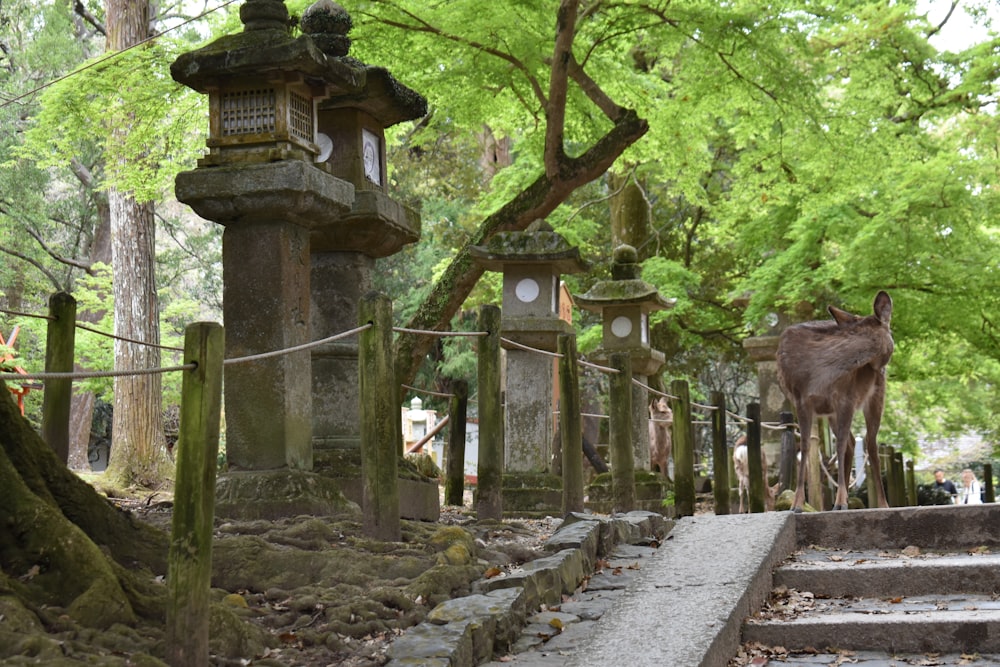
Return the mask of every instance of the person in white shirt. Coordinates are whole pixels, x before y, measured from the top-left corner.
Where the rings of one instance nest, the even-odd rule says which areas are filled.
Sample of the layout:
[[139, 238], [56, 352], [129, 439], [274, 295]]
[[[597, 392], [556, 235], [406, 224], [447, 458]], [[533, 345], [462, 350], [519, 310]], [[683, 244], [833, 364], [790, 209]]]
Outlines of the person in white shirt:
[[962, 478], [963, 488], [959, 496], [958, 504], [982, 504], [981, 493], [981, 487], [972, 470], [967, 468], [962, 471]]

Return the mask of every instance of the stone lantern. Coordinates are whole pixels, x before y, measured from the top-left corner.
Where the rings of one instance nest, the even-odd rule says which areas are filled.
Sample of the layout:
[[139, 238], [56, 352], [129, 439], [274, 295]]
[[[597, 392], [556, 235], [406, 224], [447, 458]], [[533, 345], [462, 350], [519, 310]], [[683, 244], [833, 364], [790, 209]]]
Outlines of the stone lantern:
[[[414, 213], [388, 200], [384, 192], [384, 146], [370, 162], [379, 165], [380, 190], [352, 164], [363, 163], [365, 131], [381, 141], [386, 125], [425, 113], [425, 99], [394, 81], [387, 72], [348, 58], [350, 17], [331, 0], [320, 0], [303, 14], [301, 36], [291, 37], [288, 11], [282, 0], [248, 0], [239, 8], [244, 30], [182, 55], [170, 66], [173, 79], [209, 96], [209, 151], [194, 170], [177, 175], [176, 196], [201, 216], [225, 226], [223, 238], [224, 309], [227, 359], [238, 358], [300, 345], [356, 326], [356, 291], [366, 290], [369, 278], [352, 274], [350, 280], [332, 279], [320, 269], [325, 261], [316, 254], [334, 250], [383, 256], [419, 238], [419, 222]], [[314, 353], [307, 350], [252, 362], [226, 365], [227, 452], [231, 473], [219, 478], [219, 512], [262, 516], [331, 511], [333, 499], [326, 485], [309, 476], [314, 464], [313, 445], [316, 415], [331, 411], [323, 399], [334, 390], [323, 384], [320, 400], [316, 397]], [[332, 121], [324, 104], [355, 109], [352, 122]], [[355, 400], [346, 410], [356, 414], [356, 343], [353, 377], [336, 378], [353, 389]], [[328, 302], [345, 303], [346, 321], [330, 316]]]
[[[559, 334], [573, 332], [572, 325], [559, 318], [560, 274], [584, 272], [588, 267], [580, 258], [579, 249], [571, 246], [544, 221], [538, 220], [522, 232], [502, 232], [495, 235], [483, 246], [470, 247], [470, 253], [478, 264], [491, 271], [503, 272], [501, 336], [518, 344], [555, 353]], [[521, 508], [514, 487], [530, 488], [538, 482], [537, 476], [545, 476], [550, 469], [554, 428], [553, 401], [557, 385], [557, 359], [505, 343], [505, 361], [504, 510], [537, 509], [541, 501], [527, 500]], [[546, 502], [558, 509], [561, 504], [561, 494], [557, 492]]]
[[[604, 361], [614, 352], [628, 352], [631, 360], [633, 378], [645, 385], [649, 376], [658, 372], [664, 363], [664, 353], [651, 348], [649, 332], [649, 313], [672, 308], [674, 300], [665, 300], [653, 286], [641, 279], [641, 271], [635, 247], [622, 245], [614, 250], [611, 271], [613, 279], [597, 282], [586, 294], [574, 296], [574, 300], [579, 307], [602, 315], [603, 329], [602, 346], [594, 356]], [[649, 398], [647, 389], [633, 384], [632, 391], [633, 424], [632, 439], [636, 469], [650, 470], [648, 423], [648, 410]]]

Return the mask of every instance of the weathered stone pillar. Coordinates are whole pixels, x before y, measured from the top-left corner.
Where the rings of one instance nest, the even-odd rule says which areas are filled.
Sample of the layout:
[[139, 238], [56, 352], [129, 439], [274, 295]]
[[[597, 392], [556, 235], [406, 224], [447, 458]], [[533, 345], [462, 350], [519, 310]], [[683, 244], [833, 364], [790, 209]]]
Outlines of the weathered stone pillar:
[[[313, 401], [312, 442], [317, 453], [322, 459], [322, 452], [329, 449], [358, 449], [360, 440], [360, 426], [357, 381], [358, 365], [358, 339], [353, 337], [327, 343], [312, 350], [312, 393]], [[311, 320], [315, 339], [326, 338], [356, 326], [359, 302], [362, 296], [373, 289], [374, 258], [355, 252], [314, 252], [311, 256]]]
[[554, 360], [551, 356], [518, 347], [518, 345], [555, 353], [559, 334], [572, 333], [572, 326], [559, 318], [560, 274], [585, 271], [587, 267], [580, 257], [578, 248], [572, 247], [544, 221], [538, 220], [522, 232], [502, 232], [495, 235], [483, 246], [470, 248], [470, 253], [486, 270], [503, 272], [503, 302], [501, 335], [516, 344], [506, 344], [504, 456], [504, 512], [525, 514], [558, 512], [562, 504], [561, 479], [550, 473], [554, 427], [554, 400], [557, 385]]
[[612, 352], [625, 351], [630, 355], [632, 372], [632, 443], [635, 469], [648, 471], [650, 467], [649, 438], [649, 393], [645, 387], [650, 376], [658, 372], [664, 363], [663, 353], [650, 347], [649, 326], [649, 312], [671, 308], [674, 301], [665, 300], [653, 286], [641, 280], [641, 271], [636, 250], [629, 245], [621, 245], [613, 252], [612, 280], [598, 282], [585, 294], [576, 296], [575, 301], [581, 308], [602, 314], [603, 324], [602, 346], [594, 355], [597, 360], [607, 360]]
[[[224, 307], [227, 360], [298, 346], [356, 326], [358, 296], [367, 288], [366, 278], [352, 275], [352, 267], [369, 268], [385, 242], [383, 229], [363, 227], [382, 214], [395, 225], [399, 206], [387, 202], [384, 193], [366, 193], [368, 183], [385, 184], [384, 126], [402, 120], [400, 107], [418, 117], [425, 107], [424, 99], [393, 80], [385, 71], [348, 59], [350, 16], [336, 3], [319, 1], [303, 13], [301, 36], [291, 37], [288, 11], [282, 0], [248, 0], [239, 10], [245, 30], [180, 56], [170, 67], [173, 79], [209, 96], [209, 152], [194, 170], [177, 175], [176, 196], [203, 217], [226, 226], [223, 239]], [[311, 351], [303, 350], [275, 357], [226, 365], [227, 454], [231, 472], [219, 478], [219, 515], [273, 516], [291, 513], [328, 513], [346, 505], [334, 482], [312, 476], [315, 392]], [[353, 372], [324, 367], [323, 349], [319, 351], [322, 396], [333, 403], [318, 402], [323, 417], [346, 413], [353, 422], [341, 430], [357, 432], [357, 344], [353, 348]], [[339, 404], [327, 378], [341, 378], [355, 398]], [[336, 239], [345, 235], [369, 242], [373, 234], [376, 249], [336, 246]], [[311, 252], [361, 252], [361, 257], [320, 257], [313, 272]], [[320, 434], [338, 429], [321, 422]], [[402, 235], [415, 241], [413, 229], [405, 228]], [[343, 228], [362, 223], [363, 233]]]

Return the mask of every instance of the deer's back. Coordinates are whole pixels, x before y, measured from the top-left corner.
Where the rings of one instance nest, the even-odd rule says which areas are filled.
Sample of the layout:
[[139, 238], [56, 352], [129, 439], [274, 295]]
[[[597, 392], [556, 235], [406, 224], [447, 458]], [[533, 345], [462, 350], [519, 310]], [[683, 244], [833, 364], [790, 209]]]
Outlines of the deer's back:
[[806, 322], [789, 327], [782, 333], [777, 352], [778, 377], [781, 387], [793, 401], [811, 403], [818, 413], [831, 413], [841, 401], [848, 400], [857, 408], [870, 396], [891, 357], [894, 345], [889, 328], [872, 315], [844, 325], [833, 321]]

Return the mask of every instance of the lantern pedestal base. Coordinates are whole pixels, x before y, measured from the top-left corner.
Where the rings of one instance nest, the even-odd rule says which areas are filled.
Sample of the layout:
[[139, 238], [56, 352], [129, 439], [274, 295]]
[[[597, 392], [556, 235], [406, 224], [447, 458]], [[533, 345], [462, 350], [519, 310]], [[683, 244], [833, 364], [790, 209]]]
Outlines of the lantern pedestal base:
[[[670, 482], [659, 474], [646, 471], [639, 470], [635, 472], [636, 496], [636, 507], [630, 509], [656, 512], [668, 517], [673, 517], [673, 506], [664, 507], [662, 502], [671, 488]], [[607, 514], [611, 513], [613, 500], [611, 473], [601, 473], [586, 488], [587, 500], [584, 505], [590, 511]]]
[[[400, 517], [404, 519], [426, 521], [437, 521], [440, 516], [440, 492], [437, 480], [421, 475], [407, 459], [401, 459], [398, 463], [398, 487], [400, 503]], [[361, 456], [360, 447], [314, 450], [314, 461], [315, 469], [318, 474], [335, 482], [347, 499], [360, 505], [363, 498], [363, 484], [361, 472]]]
[[271, 520], [301, 515], [361, 517], [361, 510], [358, 504], [346, 498], [335, 481], [313, 473], [286, 469], [265, 471], [241, 471], [229, 472], [219, 475], [216, 487], [216, 515], [225, 518], [243, 520]]
[[502, 490], [503, 516], [508, 517], [537, 518], [562, 515], [562, 478], [548, 473], [504, 473], [502, 480]]

